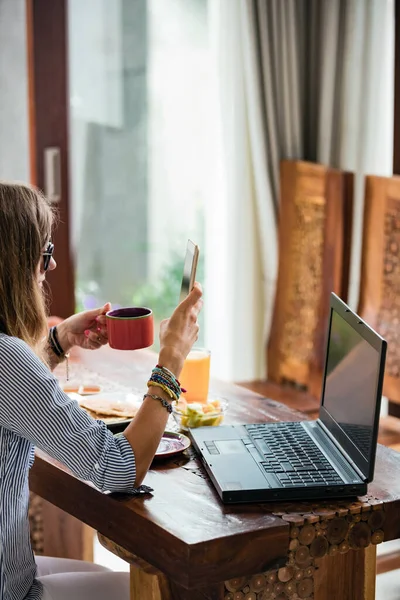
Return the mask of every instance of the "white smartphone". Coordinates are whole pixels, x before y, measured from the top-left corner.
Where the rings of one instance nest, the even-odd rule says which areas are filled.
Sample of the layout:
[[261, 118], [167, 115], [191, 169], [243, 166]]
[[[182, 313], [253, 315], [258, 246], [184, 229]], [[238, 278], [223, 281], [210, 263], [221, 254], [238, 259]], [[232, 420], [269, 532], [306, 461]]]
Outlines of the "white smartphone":
[[189, 239], [187, 245], [183, 271], [182, 283], [179, 301], [180, 302], [188, 295], [193, 288], [195, 282], [199, 253], [199, 247], [195, 244]]

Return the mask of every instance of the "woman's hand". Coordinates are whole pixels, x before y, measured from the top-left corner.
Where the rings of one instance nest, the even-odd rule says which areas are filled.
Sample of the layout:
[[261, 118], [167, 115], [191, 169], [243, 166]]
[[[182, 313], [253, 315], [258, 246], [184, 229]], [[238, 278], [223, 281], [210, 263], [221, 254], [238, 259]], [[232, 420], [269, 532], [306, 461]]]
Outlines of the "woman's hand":
[[197, 318], [203, 304], [202, 297], [202, 289], [200, 284], [196, 282], [193, 289], [189, 294], [177, 307], [170, 318], [161, 322], [160, 327], [160, 343], [159, 364], [171, 370], [178, 379], [182, 369], [185, 358], [198, 338], [199, 326], [197, 322]]
[[111, 303], [106, 303], [103, 307], [86, 311], [70, 316], [57, 326], [58, 338], [61, 346], [65, 353], [69, 351], [74, 346], [78, 346], [85, 349], [96, 349], [108, 343], [105, 313], [111, 310]]

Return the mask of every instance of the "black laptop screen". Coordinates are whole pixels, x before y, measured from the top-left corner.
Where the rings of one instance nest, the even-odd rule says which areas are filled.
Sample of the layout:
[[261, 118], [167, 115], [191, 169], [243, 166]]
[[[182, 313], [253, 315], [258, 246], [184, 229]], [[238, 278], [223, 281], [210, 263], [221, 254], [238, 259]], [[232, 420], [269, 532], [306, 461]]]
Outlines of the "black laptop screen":
[[[332, 308], [331, 313], [331, 322], [326, 369], [326, 376], [323, 403], [325, 409], [363, 456], [369, 460], [374, 436], [374, 428], [377, 399], [377, 385], [380, 369], [381, 354], [372, 346], [344, 319]], [[334, 433], [333, 423], [329, 420], [322, 419], [329, 428]], [[352, 444], [346, 445], [348, 451], [351, 455]]]

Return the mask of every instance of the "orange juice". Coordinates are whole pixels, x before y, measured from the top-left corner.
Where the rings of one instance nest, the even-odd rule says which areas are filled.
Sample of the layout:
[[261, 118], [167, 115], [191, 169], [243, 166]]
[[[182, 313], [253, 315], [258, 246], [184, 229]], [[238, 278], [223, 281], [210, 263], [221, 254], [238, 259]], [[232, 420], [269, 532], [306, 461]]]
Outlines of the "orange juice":
[[179, 378], [181, 386], [187, 390], [183, 395], [188, 403], [198, 402], [203, 403], [207, 402], [209, 385], [210, 371], [210, 351], [203, 349], [194, 349], [189, 354], [185, 361], [181, 374]]

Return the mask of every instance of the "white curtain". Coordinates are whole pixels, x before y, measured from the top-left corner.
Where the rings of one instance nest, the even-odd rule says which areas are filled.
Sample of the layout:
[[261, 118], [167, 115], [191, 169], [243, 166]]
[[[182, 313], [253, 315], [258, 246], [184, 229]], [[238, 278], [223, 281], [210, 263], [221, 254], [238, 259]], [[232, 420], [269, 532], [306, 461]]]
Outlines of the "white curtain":
[[353, 223], [353, 233], [349, 297], [349, 303], [356, 310], [358, 302], [362, 240], [364, 184], [366, 174], [392, 176], [393, 151], [394, 77], [394, 0], [313, 0], [312, 10], [318, 15], [320, 26], [318, 35], [320, 84], [318, 120], [318, 130], [315, 155], [310, 159], [342, 169], [354, 172], [356, 176]]
[[[216, 66], [216, 88], [218, 92], [218, 117], [216, 121], [220, 125], [217, 138], [219, 143], [218, 160], [215, 166], [215, 175], [209, 179], [217, 183], [209, 193], [209, 204], [206, 211], [206, 258], [205, 300], [207, 304], [205, 340], [212, 353], [212, 371], [221, 378], [231, 380], [248, 379], [261, 372], [264, 340], [263, 319], [268, 284], [273, 284], [276, 274], [276, 217], [270, 182], [263, 168], [261, 187], [254, 174], [259, 162], [265, 162], [265, 139], [258, 149], [261, 155], [255, 156], [252, 148], [246, 84], [246, 56], [240, 3], [236, 0], [228, 2], [217, 0], [210, 3], [210, 19], [212, 24], [214, 57]], [[263, 254], [261, 241], [266, 242], [258, 230], [257, 222], [271, 223], [269, 240], [268, 265]], [[261, 193], [262, 214], [258, 214], [257, 194]], [[257, 119], [259, 114], [253, 113], [252, 118]]]
[[[265, 346], [271, 319], [277, 269], [277, 228], [279, 185], [279, 160], [283, 153], [294, 158], [301, 153], [299, 69], [291, 66], [297, 55], [295, 28], [296, 0], [290, 0], [291, 10], [287, 13], [281, 10], [280, 0], [268, 4], [262, 1], [256, 4], [240, 0], [212, 0], [209, 4], [219, 111], [219, 162], [215, 165], [218, 184], [211, 190], [206, 222], [206, 300], [208, 307], [206, 322], [206, 339], [213, 355], [212, 366], [219, 377], [238, 381], [265, 376]], [[288, 54], [273, 53], [273, 48], [281, 44], [278, 33], [284, 29]], [[285, 72], [284, 84], [277, 74], [281, 69]], [[280, 25], [275, 32], [273, 23]], [[266, 87], [265, 80], [272, 82]]]
[[277, 223], [279, 204], [279, 163], [282, 158], [304, 159], [354, 171], [358, 174], [357, 182], [350, 297], [351, 303], [356, 306], [358, 291], [362, 220], [362, 181], [365, 173], [390, 174], [392, 158], [394, 0], [226, 0], [210, 0], [209, 5], [219, 112], [219, 146], [214, 178], [218, 183], [210, 190], [206, 221], [206, 267], [205, 298], [208, 308], [206, 322], [206, 341], [212, 352], [214, 373], [223, 378], [239, 381], [265, 376], [265, 348], [271, 320], [277, 270]]

